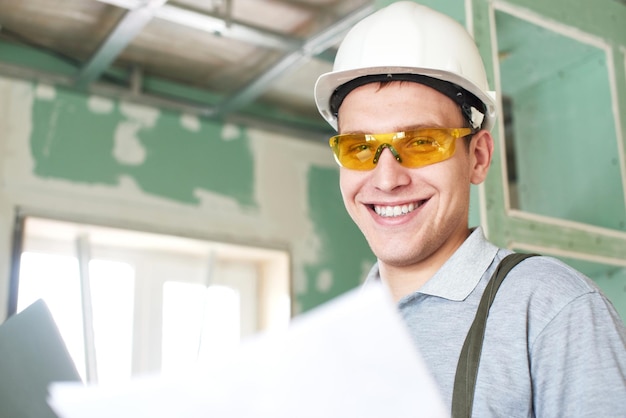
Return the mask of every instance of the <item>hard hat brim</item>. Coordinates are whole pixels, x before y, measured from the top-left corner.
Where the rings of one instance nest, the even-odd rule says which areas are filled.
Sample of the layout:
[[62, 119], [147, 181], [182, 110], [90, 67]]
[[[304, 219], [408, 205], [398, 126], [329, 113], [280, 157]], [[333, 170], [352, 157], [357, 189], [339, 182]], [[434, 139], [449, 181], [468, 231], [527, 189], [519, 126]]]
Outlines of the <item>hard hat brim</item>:
[[366, 76], [390, 74], [412, 74], [425, 76], [452, 83], [466, 90], [476, 96], [485, 105], [486, 109], [481, 128], [489, 130], [493, 127], [496, 115], [495, 92], [490, 91], [486, 94], [483, 90], [473, 83], [466, 79], [454, 73], [446, 71], [426, 68], [412, 67], [384, 66], [386, 67], [373, 67], [331, 72], [321, 75], [315, 84], [314, 93], [317, 108], [324, 119], [336, 130], [338, 129], [337, 122], [337, 117], [331, 109], [331, 99], [335, 91], [341, 86], [355, 79]]

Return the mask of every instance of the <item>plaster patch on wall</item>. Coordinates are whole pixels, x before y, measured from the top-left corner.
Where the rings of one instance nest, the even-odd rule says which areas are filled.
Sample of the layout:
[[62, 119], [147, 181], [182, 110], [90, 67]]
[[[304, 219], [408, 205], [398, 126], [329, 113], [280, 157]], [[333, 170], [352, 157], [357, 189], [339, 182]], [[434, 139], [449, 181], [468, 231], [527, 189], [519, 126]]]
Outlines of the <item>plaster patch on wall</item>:
[[87, 104], [90, 111], [97, 114], [109, 114], [113, 111], [114, 107], [114, 100], [100, 96], [90, 96], [88, 99]]
[[[321, 148], [311, 144], [304, 144], [291, 138], [282, 138], [278, 135], [266, 132], [249, 130], [250, 144], [255, 156], [255, 195], [264, 216], [275, 221], [274, 228], [283, 236], [299, 237], [300, 242], [304, 241], [313, 232], [313, 225], [309, 222], [303, 222], [303, 217], [308, 212], [307, 199], [307, 174], [309, 163], [309, 156], [316, 153]], [[314, 260], [316, 256], [314, 249], [309, 248], [309, 257]], [[301, 155], [307, 155], [307, 159], [298, 158]], [[316, 240], [308, 240], [309, 244]]]
[[147, 127], [152, 127], [155, 125], [156, 121], [160, 114], [160, 110], [156, 108], [139, 105], [132, 103], [124, 102], [120, 102], [119, 108], [121, 113], [130, 119], [140, 122]]
[[246, 245], [255, 242], [262, 243], [272, 241], [270, 228], [268, 228], [268, 222], [260, 217], [258, 211], [246, 210], [238, 203], [236, 199], [225, 195], [209, 191], [201, 188], [194, 189], [194, 195], [199, 201], [200, 211], [204, 213], [201, 220], [203, 225], [196, 227], [211, 230], [212, 234], [224, 237], [225, 240], [241, 243], [241, 237], [246, 237]]
[[40, 83], [36, 85], [35, 94], [36, 98], [40, 100], [46, 100], [53, 101], [56, 97], [56, 90], [54, 86], [46, 84]]
[[137, 134], [143, 127], [141, 123], [137, 121], [126, 121], [118, 124], [114, 136], [114, 144], [112, 152], [113, 157], [121, 164], [128, 165], [140, 165], [144, 163], [147, 153], [145, 148], [138, 137]]
[[[117, 186], [113, 187], [105, 186], [101, 186], [91, 187], [90, 189], [97, 193], [98, 197], [106, 193], [111, 195], [110, 199], [115, 196], [117, 202], [120, 197], [129, 202], [141, 200], [141, 204], [148, 204], [152, 207], [160, 207], [168, 210], [172, 209], [176, 210], [180, 210], [182, 206], [176, 202], [166, 198], [147, 194], [144, 192], [134, 177], [129, 175], [119, 175]], [[156, 214], [151, 212], [149, 216], [154, 217]], [[99, 189], [99, 193], [95, 191]]]
[[120, 102], [120, 112], [129, 119], [118, 124], [114, 136], [114, 146], [112, 152], [113, 156], [120, 164], [137, 166], [143, 164], [146, 158], [147, 152], [138, 135], [141, 130], [154, 127], [160, 114], [159, 109], [125, 102]]
[[199, 118], [197, 116], [188, 114], [182, 114], [180, 117], [180, 122], [182, 127], [192, 132], [199, 132], [201, 126]]
[[42, 150], [42, 155], [49, 158], [54, 139], [56, 135], [58, 120], [62, 111], [61, 106], [55, 103], [53, 106], [53, 110], [50, 116], [49, 125], [50, 126], [46, 133]]
[[[257, 161], [255, 176], [256, 185], [255, 190], [256, 198], [265, 217], [269, 217], [276, 224], [272, 226], [279, 235], [289, 237], [294, 255], [292, 286], [295, 295], [300, 295], [306, 293], [308, 289], [308, 281], [305, 267], [305, 263], [314, 263], [318, 260], [319, 252], [319, 239], [315, 233], [314, 226], [307, 215], [307, 181], [306, 174], [308, 163], [298, 159], [298, 154], [303, 153], [293, 139], [281, 138], [266, 132], [249, 130], [251, 147], [253, 147]], [[304, 155], [315, 154], [314, 146], [307, 144], [310, 149]], [[282, 152], [275, 152], [278, 148]]]
[[310, 231], [308, 231], [306, 236], [298, 240], [293, 244], [294, 252], [300, 255], [302, 262], [301, 264], [294, 266], [294, 274], [292, 286], [293, 286], [294, 294], [299, 295], [307, 294], [314, 285], [309, 286], [308, 277], [306, 270], [305, 265], [313, 265], [319, 263], [321, 258], [322, 240], [318, 234], [312, 222], [311, 223], [309, 218], [306, 219], [310, 224]]
[[0, 124], [4, 138], [0, 154], [4, 173], [3, 184], [16, 181], [20, 176], [32, 174], [34, 165], [30, 148], [24, 145], [29, 143], [29, 139], [32, 133], [32, 112], [34, 100], [34, 89], [30, 83], [0, 78], [0, 109], [4, 109], [0, 114]]
[[248, 129], [249, 142], [255, 156], [255, 197], [261, 211], [261, 218], [265, 220], [270, 236], [284, 237], [290, 244], [294, 262], [292, 269], [292, 288], [295, 295], [305, 295], [315, 284], [316, 273], [309, 279], [307, 272], [307, 265], [314, 265], [320, 262], [322, 241], [310, 216], [308, 196], [309, 189], [308, 174], [312, 164], [337, 168], [324, 143], [317, 144], [310, 142], [294, 140], [294, 138], [258, 130]]
[[241, 129], [236, 125], [227, 123], [223, 125], [221, 135], [223, 140], [226, 141], [234, 140], [239, 138], [241, 134]]
[[326, 269], [321, 271], [318, 275], [316, 279], [316, 288], [319, 292], [324, 293], [328, 293], [331, 288], [333, 284], [333, 277], [331, 271]]
[[235, 199], [225, 195], [216, 193], [200, 188], [196, 188], [193, 193], [200, 201], [202, 206], [209, 208], [213, 211], [221, 212], [220, 211], [232, 213], [235, 212], [241, 212], [241, 207]]

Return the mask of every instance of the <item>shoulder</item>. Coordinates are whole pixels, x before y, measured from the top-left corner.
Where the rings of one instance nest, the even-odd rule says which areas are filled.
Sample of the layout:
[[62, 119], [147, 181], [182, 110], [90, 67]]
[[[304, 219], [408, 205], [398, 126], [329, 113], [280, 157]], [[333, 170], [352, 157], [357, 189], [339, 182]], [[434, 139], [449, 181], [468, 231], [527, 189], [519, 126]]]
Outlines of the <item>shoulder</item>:
[[[597, 293], [601, 295], [599, 287], [589, 278], [580, 272], [559, 260], [555, 258], [537, 255], [524, 260], [513, 268], [509, 273], [503, 284], [514, 287], [519, 290], [520, 288], [527, 289], [535, 294], [540, 295], [544, 294], [559, 299], [567, 300], [591, 293]], [[501, 251], [497, 258], [501, 259]]]
[[[528, 386], [533, 398], [533, 407], [538, 416], [623, 416], [624, 405], [623, 401], [626, 391], [626, 328], [609, 301], [591, 279], [557, 259], [543, 256], [535, 256], [524, 260], [509, 272], [497, 293], [489, 314], [491, 326], [487, 326], [482, 368], [490, 371], [491, 382], [504, 369], [507, 376], [514, 376], [511, 384], [529, 379]], [[489, 270], [494, 271], [495, 267], [510, 251], [500, 250]], [[595, 401], [602, 398], [601, 404]]]
[[[619, 325], [619, 317], [612, 305], [596, 284], [588, 277], [557, 259], [544, 256], [534, 256], [523, 261], [511, 270], [502, 284], [494, 303], [494, 307], [500, 297], [499, 306], [507, 315], [518, 315], [522, 312], [527, 327], [529, 340], [532, 341], [544, 331], [553, 327], [557, 329], [578, 327], [581, 321], [612, 323]], [[501, 251], [496, 258], [500, 258]]]

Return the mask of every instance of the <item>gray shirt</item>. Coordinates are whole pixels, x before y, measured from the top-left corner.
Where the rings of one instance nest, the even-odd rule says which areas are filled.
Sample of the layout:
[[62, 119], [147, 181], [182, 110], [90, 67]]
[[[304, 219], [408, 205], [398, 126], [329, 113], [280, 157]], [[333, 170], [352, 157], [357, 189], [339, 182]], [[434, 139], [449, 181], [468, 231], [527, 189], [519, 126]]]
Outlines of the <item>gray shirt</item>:
[[[522, 262], [509, 273], [500, 288], [489, 313], [475, 393], [473, 417], [626, 417], [626, 327], [611, 304], [591, 280], [558, 260], [547, 257], [533, 257]], [[444, 401], [451, 405], [453, 383], [460, 350], [475, 314], [485, 286], [502, 258], [511, 252], [497, 247], [487, 241], [481, 229], [477, 228], [458, 250], [419, 291], [400, 300], [398, 307], [419, 350], [440, 388]], [[365, 283], [380, 279], [378, 266], [374, 265]]]

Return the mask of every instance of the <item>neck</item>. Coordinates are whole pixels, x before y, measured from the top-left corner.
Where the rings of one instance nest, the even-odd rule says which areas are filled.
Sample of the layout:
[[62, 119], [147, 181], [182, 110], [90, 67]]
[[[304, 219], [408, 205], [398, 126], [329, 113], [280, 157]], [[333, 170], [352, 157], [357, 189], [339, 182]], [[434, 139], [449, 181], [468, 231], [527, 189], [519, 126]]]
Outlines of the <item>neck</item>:
[[399, 267], [386, 264], [379, 260], [379, 269], [381, 278], [389, 289], [394, 301], [397, 302], [404, 297], [417, 291], [436, 273], [440, 266], [419, 266], [415, 265], [407, 267]]
[[468, 228], [465, 234], [460, 235], [458, 240], [453, 241], [448, 245], [439, 249], [434, 253], [415, 263], [408, 265], [395, 265], [386, 263], [382, 260], [378, 259], [380, 276], [382, 280], [388, 287], [393, 298], [396, 303], [401, 299], [406, 296], [416, 292], [423, 287], [425, 283], [433, 277], [437, 272], [462, 244], [471, 232]]

